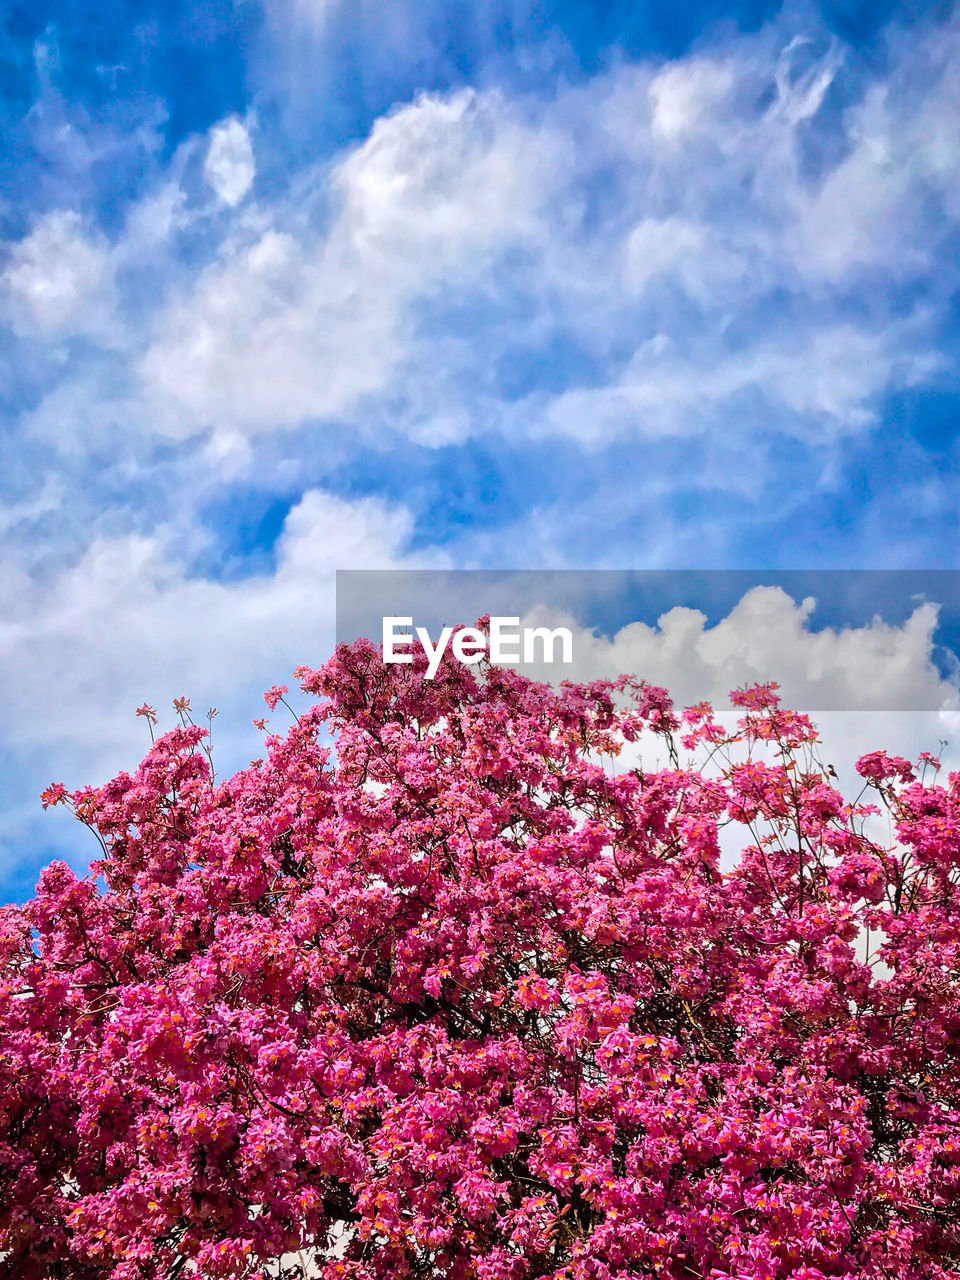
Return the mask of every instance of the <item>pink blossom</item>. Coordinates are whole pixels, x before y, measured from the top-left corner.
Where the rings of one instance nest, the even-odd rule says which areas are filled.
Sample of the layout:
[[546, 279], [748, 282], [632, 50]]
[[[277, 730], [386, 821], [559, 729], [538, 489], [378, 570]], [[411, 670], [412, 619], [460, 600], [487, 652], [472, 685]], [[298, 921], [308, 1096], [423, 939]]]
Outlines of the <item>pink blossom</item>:
[[264, 699], [271, 711], [275, 709], [278, 703], [288, 691], [288, 686], [284, 685], [274, 685], [269, 690], [264, 693]]
[[[205, 732], [188, 722], [158, 739], [135, 771], [72, 793], [55, 783], [42, 801], [70, 806], [103, 844], [88, 876], [52, 862], [26, 906], [0, 908], [0, 1257], [6, 1274], [49, 1280], [267, 1277], [292, 1258], [326, 1280], [445, 1277], [451, 1280], [618, 1280], [652, 1274], [668, 1280], [944, 1280], [957, 1272], [960, 1239], [960, 783], [935, 784], [903, 758], [876, 751], [858, 761], [878, 805], [847, 801], [816, 754], [816, 727], [781, 704], [773, 683], [735, 692], [741, 723], [727, 733], [705, 703], [683, 712], [681, 743], [713, 764], [681, 763], [674, 737], [682, 726], [665, 691], [631, 678], [549, 689], [504, 668], [446, 664], [427, 682], [424, 663], [384, 667], [376, 645], [363, 640], [297, 677], [316, 702], [286, 734], [266, 737], [263, 759], [222, 782], [211, 779]], [[653, 770], [597, 766], [642, 732], [660, 734], [667, 766]], [[882, 805], [890, 818], [890, 840], [869, 840], [863, 820]], [[730, 867], [720, 857], [721, 838], [742, 850]], [[272, 710], [287, 688], [275, 685], [265, 696]]]

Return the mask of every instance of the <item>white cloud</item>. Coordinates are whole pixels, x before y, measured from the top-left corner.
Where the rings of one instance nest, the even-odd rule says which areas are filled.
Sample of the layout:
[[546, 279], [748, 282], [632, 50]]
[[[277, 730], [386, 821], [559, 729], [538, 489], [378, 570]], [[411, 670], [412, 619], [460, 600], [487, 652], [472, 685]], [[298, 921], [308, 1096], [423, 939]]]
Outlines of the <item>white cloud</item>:
[[629, 233], [625, 242], [625, 284], [641, 292], [656, 276], [677, 277], [694, 297], [705, 293], [702, 285], [712, 278], [728, 274], [735, 278], [741, 275], [742, 263], [704, 226], [677, 216], [669, 216], [663, 219], [644, 217]]
[[55, 336], [67, 330], [87, 330], [100, 322], [104, 292], [110, 281], [109, 253], [100, 241], [85, 232], [80, 214], [69, 210], [56, 210], [43, 217], [24, 239], [9, 246], [9, 259], [0, 280], [8, 321], [16, 331], [29, 334], [46, 333]]
[[240, 705], [257, 679], [273, 683], [299, 662], [318, 661], [332, 650], [334, 570], [343, 566], [388, 568], [406, 563], [405, 545], [412, 531], [409, 511], [370, 498], [352, 502], [312, 490], [289, 512], [278, 545], [275, 572], [235, 582], [189, 576], [170, 555], [158, 535], [97, 539], [77, 562], [45, 583], [10, 580], [2, 586], [5, 624], [0, 640], [0, 690], [22, 747], [58, 742], [69, 747], [74, 768], [85, 759], [96, 769], [106, 755], [115, 758], [118, 744], [130, 745], [131, 709], [145, 699], [165, 704], [180, 693]]
[[[958, 145], [949, 124], [960, 109], [960, 77], [946, 51], [960, 47], [958, 29], [891, 38], [890, 69], [839, 117], [824, 123], [828, 91], [844, 67], [844, 49], [777, 24], [672, 62], [626, 64], [543, 99], [491, 90], [422, 95], [377, 119], [367, 138], [333, 161], [298, 173], [288, 195], [245, 203], [255, 167], [249, 131], [236, 117], [220, 122], [210, 133], [203, 169], [224, 208], [206, 265], [186, 267], [177, 256], [177, 231], [209, 214], [185, 207], [182, 155], [129, 212], [123, 233], [109, 250], [70, 215], [56, 214], [13, 251], [6, 286], [27, 322], [53, 333], [78, 320], [115, 265], [134, 275], [139, 264], [157, 262], [158, 296], [113, 316], [108, 344], [130, 350], [122, 369], [140, 434], [185, 437], [205, 431], [233, 439], [314, 422], [340, 423], [344, 432], [394, 429], [421, 443], [446, 444], [480, 431], [564, 435], [597, 443], [614, 434], [692, 435], [735, 420], [737, 436], [790, 434], [819, 441], [872, 426], [878, 399], [891, 385], [921, 381], [937, 369], [938, 294], [909, 317], [892, 291], [930, 270], [930, 196], [960, 222]], [[556, 335], [586, 356], [587, 377], [559, 368], [561, 388], [511, 396], [498, 390], [499, 369]], [[829, 133], [831, 162], [811, 171], [802, 157]], [[845, 300], [867, 279], [873, 305], [855, 310]]]
[[626, 434], [658, 436], [712, 433], [738, 415], [737, 400], [759, 394], [778, 417], [779, 433], [824, 438], [856, 431], [875, 420], [871, 398], [898, 375], [899, 385], [912, 385], [940, 367], [939, 357], [912, 355], [898, 342], [898, 329], [886, 334], [869, 334], [843, 323], [827, 330], [809, 329], [790, 342], [787, 337], [761, 338], [742, 351], [728, 352], [714, 344], [710, 360], [704, 351], [682, 352], [667, 334], [660, 332], [637, 348], [618, 380], [596, 388], [570, 390], [547, 400], [537, 429], [546, 434], [561, 433], [585, 442], [603, 443]]
[[777, 99], [775, 112], [782, 115], [789, 124], [797, 124], [816, 115], [844, 60], [843, 51], [832, 37], [825, 53], [817, 56], [812, 37], [797, 35], [790, 40], [781, 53], [776, 70]]
[[[905, 319], [895, 303], [854, 314], [841, 300], [867, 270], [896, 283], [928, 269], [926, 192], [950, 193], [956, 184], [957, 143], [944, 124], [960, 106], [950, 60], [930, 61], [929, 39], [894, 40], [893, 74], [875, 82], [839, 121], [838, 160], [819, 174], [805, 171], [802, 151], [821, 131], [827, 93], [844, 66], [844, 49], [773, 25], [755, 36], [730, 39], [718, 53], [622, 67], [542, 101], [514, 99], [495, 91], [423, 96], [377, 120], [368, 138], [313, 180], [329, 197], [332, 213], [322, 233], [309, 232], [280, 204], [252, 231], [241, 224], [187, 294], [159, 316], [141, 371], [167, 433], [210, 428], [254, 433], [313, 420], [352, 419], [393, 424], [420, 442], [444, 443], [478, 430], [562, 431], [583, 441], [614, 433], [692, 434], [735, 414], [741, 430], [831, 437], [872, 425], [877, 398], [894, 382], [918, 382], [937, 368], [932, 311]], [[496, 396], [465, 406], [460, 391], [471, 371], [509, 361], [516, 346], [558, 330], [606, 366], [605, 376], [515, 405]], [[770, 323], [772, 296], [789, 297], [790, 324]], [[938, 40], [956, 47], [957, 32], [947, 27]], [[472, 306], [486, 319], [471, 331]]]
[[208, 148], [204, 163], [204, 175], [220, 200], [227, 206], [235, 207], [244, 199], [253, 184], [256, 172], [253, 148], [248, 130], [240, 120], [233, 118], [221, 122], [211, 130]]
[[748, 683], [778, 680], [785, 704], [819, 711], [960, 710], [957, 686], [942, 677], [931, 658], [938, 611], [934, 604], [920, 604], [901, 626], [876, 619], [867, 625], [814, 629], [816, 599], [793, 600], [782, 588], [758, 586], [747, 592], [730, 612], [711, 627], [702, 611], [685, 607], [669, 609], [652, 625], [634, 621], [608, 639], [581, 627], [575, 638], [574, 651], [577, 662], [571, 678], [585, 679], [631, 671], [669, 690], [680, 706], [706, 699], [726, 706], [728, 691]]
[[250, 243], [225, 245], [221, 258], [203, 272], [191, 293], [161, 316], [141, 369], [146, 388], [161, 410], [166, 430], [175, 434], [209, 426], [250, 431], [349, 413], [363, 395], [385, 389], [408, 345], [404, 310], [415, 297], [481, 271], [487, 254], [530, 233], [539, 198], [534, 177], [542, 161], [528, 134], [504, 120], [500, 100], [465, 92], [447, 100], [425, 96], [377, 122], [368, 140], [341, 160], [329, 176], [338, 213], [325, 240], [304, 239], [274, 225], [258, 232]]
[[185, 208], [186, 196], [180, 181], [179, 161], [171, 165], [157, 186], [147, 192], [128, 210], [122, 236], [116, 247], [117, 254], [129, 265], [141, 265], [145, 255], [155, 255], [167, 251], [171, 241], [178, 231], [190, 224], [191, 218]]
[[681, 143], [686, 137], [696, 133], [707, 116], [715, 117], [735, 84], [735, 73], [731, 67], [705, 58], [689, 58], [667, 66], [655, 76], [648, 89], [653, 110], [652, 127], [654, 135], [673, 143]]
[[549, 150], [547, 137], [532, 132], [514, 118], [512, 106], [496, 92], [462, 91], [448, 98], [425, 96], [377, 121], [368, 140], [347, 156], [334, 172], [333, 181], [343, 207], [330, 239], [334, 251], [351, 259], [354, 252], [374, 254], [376, 269], [414, 284], [426, 262], [435, 262], [429, 278], [462, 269], [464, 255], [520, 238], [536, 229], [535, 214], [546, 194], [538, 188], [560, 157]]

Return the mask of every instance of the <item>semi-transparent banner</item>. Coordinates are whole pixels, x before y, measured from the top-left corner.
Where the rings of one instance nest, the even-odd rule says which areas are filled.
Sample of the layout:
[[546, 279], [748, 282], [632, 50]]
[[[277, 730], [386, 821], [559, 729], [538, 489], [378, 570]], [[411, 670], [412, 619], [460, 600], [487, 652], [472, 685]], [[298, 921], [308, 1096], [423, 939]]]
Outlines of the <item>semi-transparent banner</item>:
[[405, 663], [422, 650], [434, 675], [444, 660], [462, 661], [482, 672], [487, 662], [511, 666], [536, 679], [581, 681], [630, 673], [667, 688], [679, 706], [706, 700], [725, 706], [729, 692], [748, 683], [777, 681], [786, 705], [809, 711], [956, 711], [960, 706], [960, 571], [848, 570], [812, 571], [646, 571], [348, 570], [337, 572], [337, 643], [365, 638], [383, 646], [383, 661]]

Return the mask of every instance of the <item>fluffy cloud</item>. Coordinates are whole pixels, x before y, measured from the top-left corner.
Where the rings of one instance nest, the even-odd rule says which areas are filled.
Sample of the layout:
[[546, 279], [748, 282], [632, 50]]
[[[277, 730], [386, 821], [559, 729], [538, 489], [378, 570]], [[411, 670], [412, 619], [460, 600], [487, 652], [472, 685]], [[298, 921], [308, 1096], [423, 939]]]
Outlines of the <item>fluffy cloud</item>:
[[[245, 200], [256, 172], [249, 131], [233, 116], [182, 148], [132, 208], [111, 245], [85, 231], [78, 214], [59, 210], [11, 247], [4, 288], [19, 331], [43, 336], [79, 326], [125, 354], [103, 383], [102, 398], [115, 398], [121, 381], [140, 437], [257, 434], [314, 423], [406, 434], [420, 443], [445, 444], [471, 434], [564, 435], [578, 442], [733, 430], [738, 439], [792, 437], [817, 443], [871, 427], [886, 390], [921, 384], [947, 367], [937, 339], [955, 273], [930, 274], [935, 255], [960, 220], [958, 145], [951, 124], [960, 108], [957, 23], [929, 33], [890, 35], [889, 70], [872, 80], [821, 33], [791, 36], [787, 21], [672, 62], [625, 64], [544, 98], [491, 89], [422, 95], [375, 120], [368, 137], [332, 159], [303, 168], [286, 189], [268, 191], [256, 206]], [[189, 195], [189, 158], [200, 146], [204, 179], [218, 195], [220, 219]], [[105, 286], [120, 267], [125, 289], [110, 325], [85, 320], [115, 296]], [[91, 375], [68, 359], [56, 365], [60, 387]], [[518, 352], [545, 377], [514, 378]], [[923, 291], [924, 303], [905, 305], [905, 287]], [[557, 345], [575, 358], [557, 361]]]
[[[748, 591], [728, 615], [710, 627], [703, 612], [687, 607], [670, 608], [653, 624], [633, 621], [608, 639], [583, 626], [575, 630], [575, 667], [567, 669], [573, 679], [609, 678], [627, 670], [668, 689], [680, 706], [706, 699], [725, 707], [729, 691], [745, 684], [777, 680], [786, 705], [818, 712], [904, 710], [959, 711], [957, 685], [944, 678], [932, 660], [938, 610], [934, 603], [919, 604], [901, 626], [877, 619], [864, 626], [814, 628], [817, 601], [812, 596], [796, 602], [782, 588], [759, 586]], [[528, 618], [533, 625], [544, 625], [546, 613]]]
[[95, 327], [103, 312], [104, 292], [110, 281], [110, 263], [108, 250], [100, 240], [87, 234], [78, 213], [68, 210], [55, 210], [42, 218], [25, 238], [9, 247], [9, 261], [0, 278], [0, 283], [8, 321], [13, 329], [21, 334], [56, 337], [67, 330], [88, 330]]
[[465, 92], [448, 99], [425, 97], [377, 122], [368, 140], [346, 156], [329, 173], [329, 187], [338, 214], [324, 238], [303, 237], [273, 223], [227, 244], [185, 299], [160, 317], [142, 368], [145, 386], [160, 407], [166, 429], [176, 434], [210, 426], [254, 431], [349, 413], [362, 396], [385, 390], [405, 351], [407, 310], [413, 300], [454, 281], [475, 280], [490, 255], [530, 234], [544, 158], [528, 133], [508, 123], [500, 100]]
[[159, 537], [132, 536], [97, 540], [76, 563], [45, 584], [9, 577], [3, 584], [5, 624], [0, 637], [2, 699], [21, 726], [18, 736], [21, 744], [41, 744], [53, 736], [74, 743], [83, 753], [115, 750], [117, 727], [143, 698], [162, 702], [192, 689], [205, 698], [245, 697], [255, 671], [271, 682], [297, 662], [315, 660], [332, 647], [334, 573], [343, 564], [372, 567], [400, 566], [410, 531], [409, 513], [370, 498], [351, 502], [311, 490], [288, 515], [278, 544], [276, 572], [233, 582], [190, 576], [167, 553]]
[[[866, 87], [843, 112], [825, 102], [845, 63], [842, 49], [771, 28], [675, 63], [627, 65], [542, 100], [489, 91], [423, 96], [378, 120], [367, 139], [301, 185], [323, 192], [326, 209], [319, 233], [281, 204], [236, 228], [190, 290], [158, 317], [140, 373], [167, 432], [224, 427], [250, 432], [346, 417], [380, 421], [428, 442], [451, 438], [431, 422], [459, 423], [456, 431], [560, 432], [581, 440], [640, 434], [690, 434], [735, 415], [742, 435], [759, 429], [819, 440], [873, 424], [877, 397], [891, 386], [918, 384], [944, 366], [933, 336], [938, 294], [934, 288], [925, 307], [905, 312], [896, 288], [929, 272], [931, 199], [948, 211], [956, 205], [957, 145], [949, 124], [960, 106], [953, 28], [927, 39], [892, 37], [893, 75]], [[518, 345], [535, 350], [559, 335], [604, 375], [564, 376], [560, 392], [504, 396], [497, 379]], [[848, 301], [870, 272], [875, 306], [859, 312]], [[465, 413], [462, 390], [481, 368], [490, 372]]]
[[653, 136], [678, 145], [686, 138], [696, 134], [722, 111], [736, 82], [732, 67], [706, 58], [689, 58], [675, 65], [669, 65], [651, 81], [648, 92], [652, 107], [651, 129]]
[[238, 119], [229, 119], [220, 123], [211, 130], [209, 143], [204, 163], [204, 175], [220, 200], [226, 205], [234, 207], [242, 201], [252, 186], [256, 172], [253, 149], [249, 133], [243, 124]]

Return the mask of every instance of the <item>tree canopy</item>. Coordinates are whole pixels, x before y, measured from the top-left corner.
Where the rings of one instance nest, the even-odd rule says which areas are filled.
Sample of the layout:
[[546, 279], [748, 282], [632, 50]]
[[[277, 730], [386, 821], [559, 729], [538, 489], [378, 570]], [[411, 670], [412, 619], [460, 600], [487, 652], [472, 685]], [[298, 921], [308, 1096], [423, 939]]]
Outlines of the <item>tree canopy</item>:
[[[865, 792], [846, 800], [818, 755], [814, 726], [781, 706], [774, 685], [736, 691], [739, 727], [726, 731], [706, 704], [675, 711], [665, 691], [631, 679], [549, 688], [502, 668], [444, 662], [430, 681], [424, 663], [385, 667], [377, 647], [362, 640], [297, 678], [316, 701], [285, 733], [267, 737], [264, 757], [227, 780], [213, 779], [202, 730], [188, 721], [159, 737], [135, 772], [75, 793], [51, 786], [44, 802], [70, 804], [102, 841], [103, 852], [83, 879], [59, 861], [44, 870], [31, 903], [0, 910], [0, 1275], [68, 1280], [283, 1276], [593, 1280], [659, 1275], [669, 1280], [932, 1279], [960, 1274], [960, 896], [960, 774], [943, 781], [934, 756], [914, 763], [877, 751], [857, 762]], [[889, 812], [893, 840], [878, 842], [870, 819]]]

